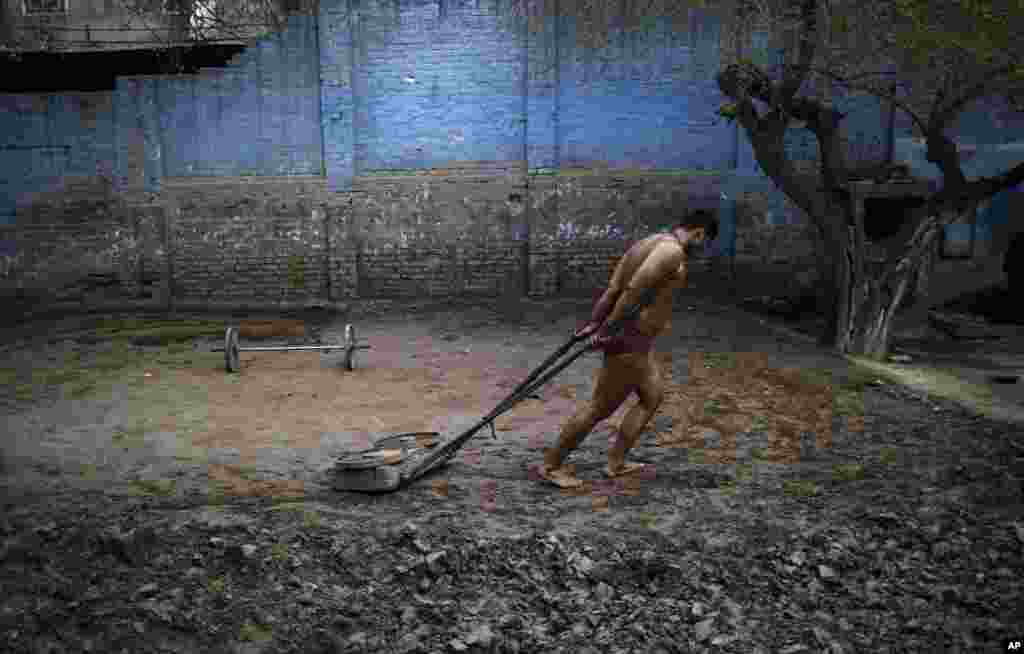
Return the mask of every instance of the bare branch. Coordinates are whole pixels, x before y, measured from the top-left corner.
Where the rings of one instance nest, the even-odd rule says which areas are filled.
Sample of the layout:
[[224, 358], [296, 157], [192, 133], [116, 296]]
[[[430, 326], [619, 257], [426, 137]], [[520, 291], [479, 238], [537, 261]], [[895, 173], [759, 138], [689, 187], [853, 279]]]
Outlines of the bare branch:
[[[723, 92], [731, 98], [738, 98], [745, 93], [765, 103], [771, 103], [776, 85], [758, 70], [745, 79], [739, 66], [731, 65], [717, 75], [719, 85]], [[813, 125], [824, 123], [837, 124], [846, 115], [829, 107], [819, 101], [803, 97], [795, 97], [789, 103], [788, 112], [795, 118]]]
[[798, 45], [797, 64], [788, 68], [778, 89], [781, 107], [788, 107], [795, 95], [806, 79], [815, 55], [818, 25], [818, 4], [816, 0], [803, 0], [801, 8], [801, 29], [798, 38]]
[[956, 144], [939, 129], [931, 129], [926, 136], [926, 159], [937, 166], [942, 172], [944, 179], [944, 186], [948, 188], [962, 188], [966, 183], [966, 179], [960, 165], [960, 159]]
[[971, 202], [985, 199], [1006, 190], [1024, 183], [1024, 161], [1000, 175], [992, 177], [983, 177], [966, 184], [965, 192]]
[[854, 83], [849, 78], [824, 69], [814, 69], [814, 72], [837, 82], [849, 90], [865, 92], [880, 98], [892, 104], [906, 113], [923, 134], [927, 131], [925, 122], [918, 116], [916, 111], [907, 103], [897, 97], [893, 91]]
[[973, 102], [1005, 89], [1005, 83], [1018, 67], [1014, 65], [1008, 65], [987, 73], [984, 79], [957, 94], [955, 100], [949, 102], [944, 108], [935, 110], [930, 118], [929, 125], [931, 129], [944, 129], [965, 109]]

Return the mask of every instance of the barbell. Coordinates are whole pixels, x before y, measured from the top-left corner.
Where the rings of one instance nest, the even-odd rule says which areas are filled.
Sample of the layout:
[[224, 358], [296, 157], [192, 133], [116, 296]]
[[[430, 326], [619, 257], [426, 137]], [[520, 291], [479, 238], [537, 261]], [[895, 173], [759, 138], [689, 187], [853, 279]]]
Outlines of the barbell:
[[238, 329], [234, 327], [227, 327], [225, 334], [225, 341], [224, 348], [214, 348], [214, 352], [224, 351], [225, 357], [225, 367], [227, 372], [241, 372], [240, 352], [271, 351], [320, 351], [329, 352], [333, 350], [344, 350], [345, 354], [343, 364], [346, 370], [351, 371], [355, 369], [355, 351], [365, 349], [371, 349], [371, 345], [362, 345], [357, 343], [355, 331], [353, 325], [347, 324], [345, 328], [345, 342], [341, 344], [311, 345], [302, 345], [292, 346], [284, 345], [254, 346], [240, 347], [239, 342]]

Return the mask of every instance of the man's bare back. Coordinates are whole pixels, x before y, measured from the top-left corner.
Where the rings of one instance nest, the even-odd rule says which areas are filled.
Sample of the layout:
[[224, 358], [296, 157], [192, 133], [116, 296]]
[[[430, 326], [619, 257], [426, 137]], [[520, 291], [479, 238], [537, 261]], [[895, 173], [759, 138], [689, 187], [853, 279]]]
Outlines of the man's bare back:
[[[615, 271], [615, 275], [621, 275], [623, 280], [634, 280], [638, 271], [644, 263], [648, 263], [654, 260], [674, 263], [678, 260], [675, 271], [665, 278], [655, 300], [641, 312], [635, 322], [639, 331], [652, 336], [658, 335], [670, 326], [674, 291], [685, 286], [688, 268], [685, 250], [673, 235], [655, 234], [642, 240], [633, 245], [622, 258]], [[622, 287], [628, 287], [630, 283], [626, 281]]]
[[615, 303], [607, 322], [615, 322], [624, 310], [636, 303], [644, 290], [656, 285], [660, 288], [653, 302], [640, 312], [638, 317], [628, 325], [619, 338], [614, 339], [604, 347], [605, 351], [613, 354], [648, 350], [658, 336], [670, 327], [674, 292], [685, 285], [687, 277], [687, 257], [684, 247], [673, 234], [655, 234], [635, 243], [621, 258], [612, 276], [607, 293], [615, 298]]

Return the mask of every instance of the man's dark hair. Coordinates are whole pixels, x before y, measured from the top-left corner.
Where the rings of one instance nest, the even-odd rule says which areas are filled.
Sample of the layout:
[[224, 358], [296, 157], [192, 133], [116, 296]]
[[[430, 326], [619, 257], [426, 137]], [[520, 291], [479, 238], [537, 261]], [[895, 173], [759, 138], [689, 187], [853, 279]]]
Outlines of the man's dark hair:
[[719, 225], [717, 217], [714, 212], [706, 209], [698, 209], [683, 217], [679, 222], [678, 226], [690, 229], [704, 228], [706, 233], [706, 237], [708, 241], [712, 241], [717, 238]]

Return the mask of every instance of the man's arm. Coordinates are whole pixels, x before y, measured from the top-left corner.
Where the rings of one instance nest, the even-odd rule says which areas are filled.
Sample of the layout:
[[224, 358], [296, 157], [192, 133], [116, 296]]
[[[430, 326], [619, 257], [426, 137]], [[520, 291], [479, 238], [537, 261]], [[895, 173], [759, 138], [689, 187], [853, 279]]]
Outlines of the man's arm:
[[622, 280], [625, 258], [624, 256], [618, 264], [610, 282], [608, 287], [595, 305], [590, 321], [592, 325], [599, 326], [604, 323], [612, 309], [624, 290], [624, 285]]
[[618, 321], [628, 309], [636, 304], [641, 298], [646, 290], [661, 283], [675, 273], [684, 261], [684, 254], [682, 249], [665, 244], [655, 247], [637, 270], [633, 276], [625, 286], [607, 320], [609, 324]]

